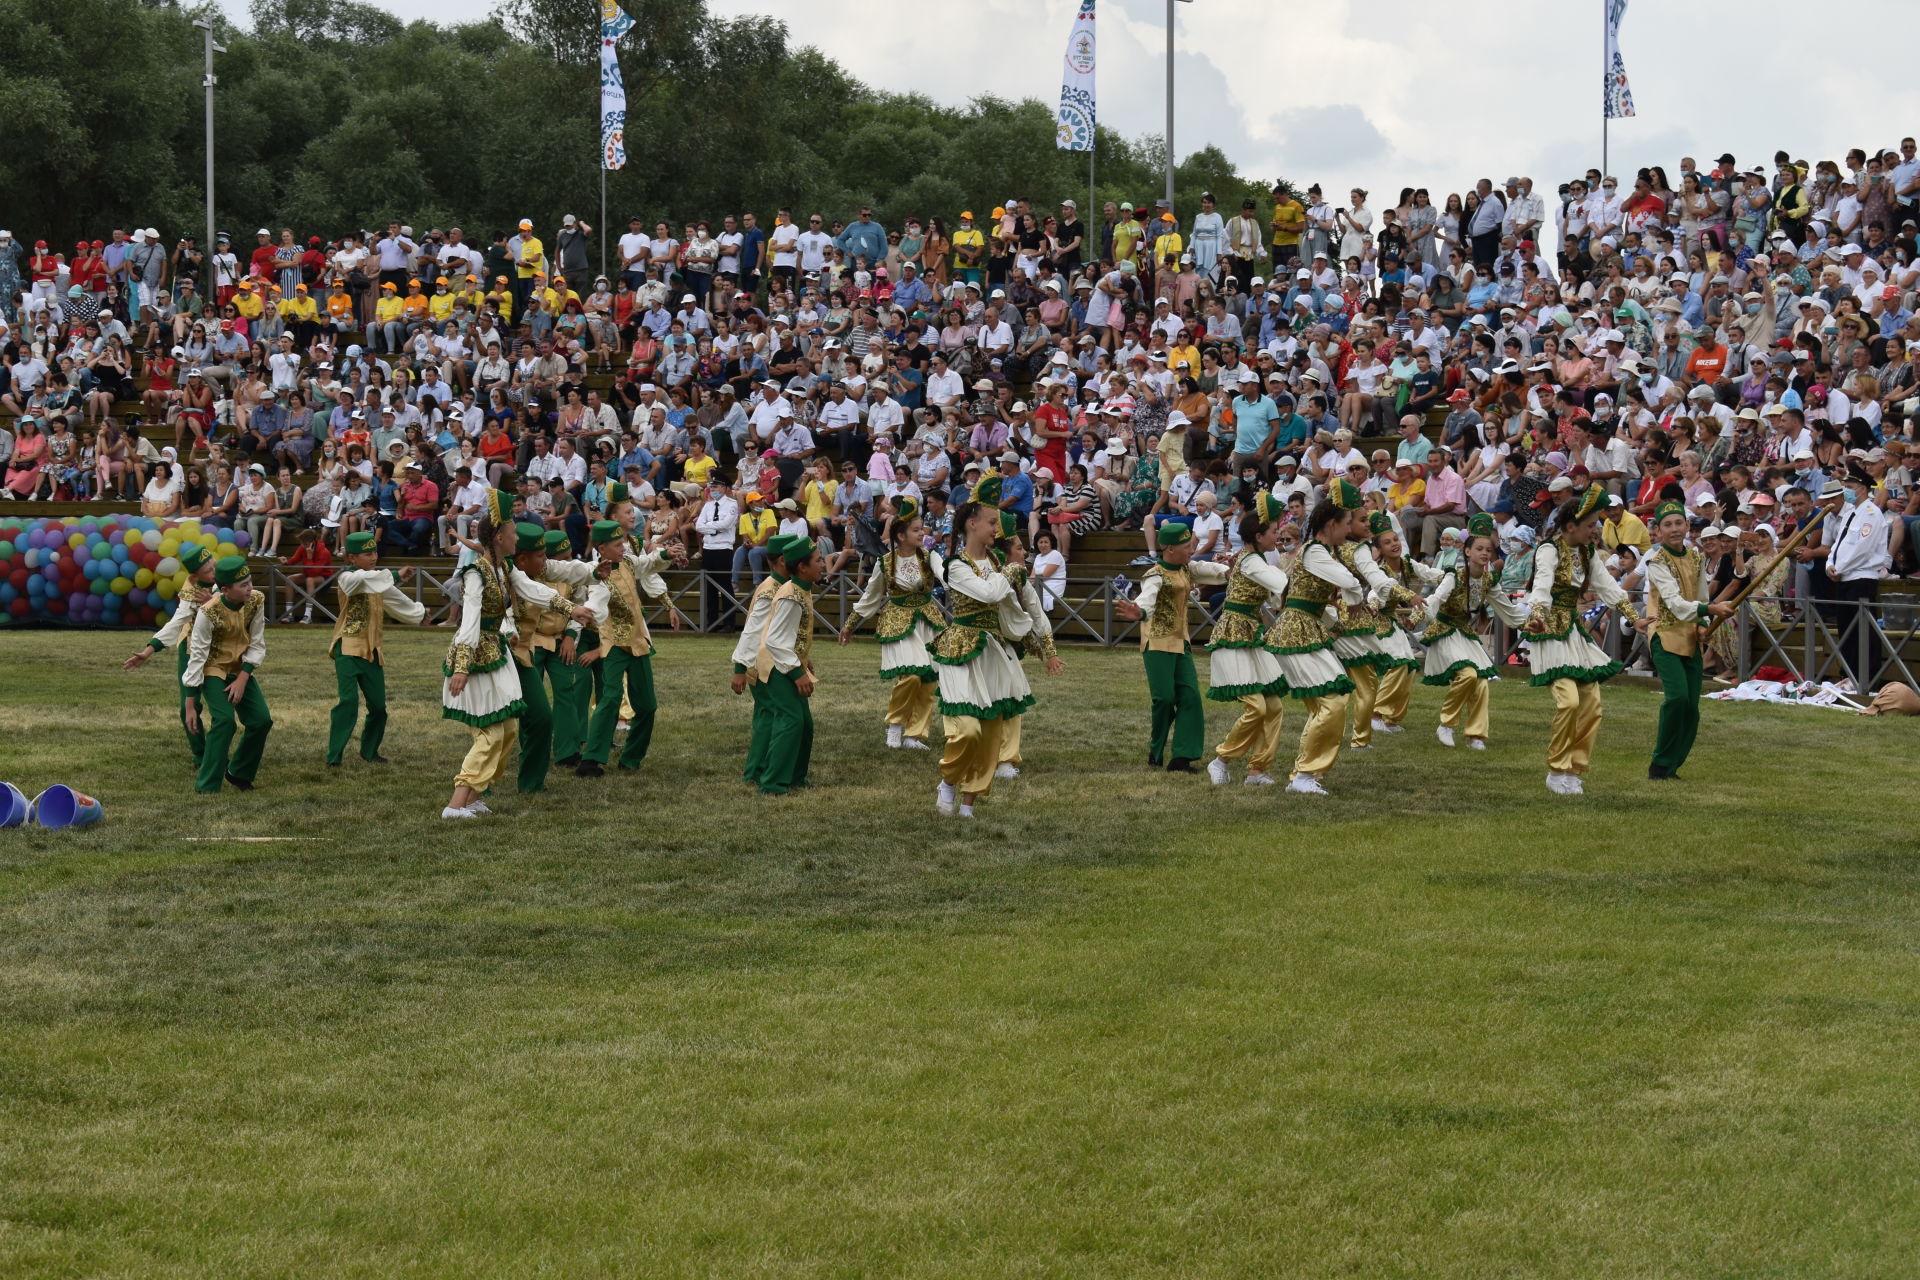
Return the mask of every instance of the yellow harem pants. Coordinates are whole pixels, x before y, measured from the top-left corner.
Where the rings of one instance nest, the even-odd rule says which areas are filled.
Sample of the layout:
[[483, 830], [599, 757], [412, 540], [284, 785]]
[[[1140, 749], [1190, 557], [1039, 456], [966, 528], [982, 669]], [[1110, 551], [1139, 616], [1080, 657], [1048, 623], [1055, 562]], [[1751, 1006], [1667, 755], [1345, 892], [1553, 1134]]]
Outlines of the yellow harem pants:
[[483, 728], [469, 726], [473, 741], [455, 778], [455, 784], [483, 792], [487, 790], [503, 776], [517, 740], [518, 720], [507, 719]]
[[1244, 710], [1214, 753], [1219, 759], [1231, 761], [1247, 755], [1249, 773], [1269, 773], [1276, 755], [1284, 716], [1285, 700], [1283, 696], [1268, 694], [1245, 694], [1238, 699]]
[[1345, 665], [1345, 673], [1354, 683], [1355, 689], [1350, 698], [1353, 724], [1350, 745], [1357, 748], [1371, 746], [1372, 722], [1380, 688], [1380, 675], [1378, 669], [1370, 663]]
[[1583, 776], [1589, 768], [1592, 751], [1602, 717], [1600, 686], [1597, 682], [1580, 682], [1567, 677], [1553, 680], [1551, 687], [1555, 708], [1550, 735], [1548, 760], [1549, 770]]
[[940, 765], [941, 778], [963, 795], [984, 795], [989, 792], [995, 771], [1001, 760], [1004, 735], [1009, 725], [1017, 726], [1017, 720], [986, 720], [962, 716], [943, 716], [944, 749]]
[[1490, 683], [1470, 667], [1464, 667], [1454, 675], [1445, 694], [1439, 723], [1445, 727], [1462, 729], [1467, 737], [1484, 740], [1489, 736], [1490, 720]]
[[923, 680], [919, 675], [905, 675], [897, 678], [892, 684], [885, 723], [901, 726], [904, 736], [924, 741], [930, 734], [932, 717], [937, 699], [938, 681]]
[[1303, 732], [1292, 776], [1304, 773], [1317, 776], [1330, 769], [1337, 758], [1345, 725], [1345, 717], [1348, 695], [1343, 693], [1304, 699], [1309, 712], [1309, 720]]
[[1416, 677], [1415, 669], [1401, 664], [1380, 678], [1374, 714], [1385, 723], [1399, 725], [1407, 714]]

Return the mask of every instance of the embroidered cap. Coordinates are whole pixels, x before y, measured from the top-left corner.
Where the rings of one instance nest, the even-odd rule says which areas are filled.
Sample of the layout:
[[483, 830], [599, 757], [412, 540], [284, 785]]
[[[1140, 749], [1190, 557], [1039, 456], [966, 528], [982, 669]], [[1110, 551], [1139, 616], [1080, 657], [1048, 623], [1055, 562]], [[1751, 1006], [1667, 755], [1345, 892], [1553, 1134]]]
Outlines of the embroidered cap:
[[1470, 537], [1490, 537], [1496, 534], [1496, 523], [1492, 515], [1482, 512], [1473, 515], [1468, 519], [1467, 530]]
[[545, 544], [546, 530], [536, 524], [521, 522], [514, 525], [516, 537], [515, 553], [529, 553], [544, 550]]
[[216, 581], [218, 585], [225, 586], [236, 584], [250, 578], [250, 571], [246, 557], [234, 555], [221, 558], [216, 565]]
[[1157, 544], [1164, 549], [1183, 545], [1193, 540], [1193, 532], [1190, 524], [1163, 522], [1159, 527], [1157, 534]]
[[1333, 482], [1328, 487], [1328, 499], [1341, 509], [1352, 511], [1359, 510], [1363, 503], [1358, 488], [1344, 478]]
[[597, 546], [620, 541], [625, 538], [625, 531], [621, 525], [610, 519], [593, 522], [590, 533], [592, 543]]
[[181, 563], [190, 574], [196, 572], [212, 558], [212, 554], [206, 547], [193, 543], [183, 550], [179, 558]]
[[360, 531], [347, 535], [344, 544], [345, 553], [350, 555], [371, 552], [376, 549], [375, 540], [375, 534], [369, 531]]

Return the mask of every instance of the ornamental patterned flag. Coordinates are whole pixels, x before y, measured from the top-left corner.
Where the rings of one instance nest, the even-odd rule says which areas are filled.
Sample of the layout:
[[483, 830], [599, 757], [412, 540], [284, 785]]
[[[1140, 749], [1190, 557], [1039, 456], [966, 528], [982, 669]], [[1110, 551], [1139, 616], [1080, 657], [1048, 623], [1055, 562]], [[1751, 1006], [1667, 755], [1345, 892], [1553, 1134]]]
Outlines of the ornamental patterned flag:
[[1627, 77], [1619, 50], [1618, 37], [1619, 27], [1629, 0], [1604, 0], [1606, 5], [1605, 18], [1605, 44], [1603, 60], [1605, 64], [1604, 116], [1609, 119], [1635, 116], [1635, 111]]
[[634, 19], [622, 10], [616, 0], [601, 0], [602, 19], [601, 32], [601, 115], [602, 161], [604, 169], [617, 170], [625, 165], [624, 130], [626, 110], [626, 97], [615, 50], [615, 41], [634, 26]]
[[1095, 144], [1096, 112], [1095, 79], [1096, 51], [1095, 25], [1095, 0], [1082, 0], [1065, 53], [1061, 97], [1057, 117], [1057, 148], [1071, 151], [1093, 151]]

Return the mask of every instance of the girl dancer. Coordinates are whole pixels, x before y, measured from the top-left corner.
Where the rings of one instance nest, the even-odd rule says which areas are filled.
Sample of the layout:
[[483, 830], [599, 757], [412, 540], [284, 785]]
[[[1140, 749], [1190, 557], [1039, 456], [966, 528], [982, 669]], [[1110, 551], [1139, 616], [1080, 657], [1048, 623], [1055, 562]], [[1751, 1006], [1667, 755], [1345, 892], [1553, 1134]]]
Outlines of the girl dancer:
[[1361, 583], [1339, 557], [1361, 503], [1359, 492], [1349, 481], [1335, 480], [1308, 519], [1308, 539], [1287, 585], [1282, 614], [1265, 635], [1265, 648], [1277, 659], [1288, 695], [1306, 702], [1309, 714], [1287, 790], [1309, 794], [1326, 794], [1320, 779], [1338, 757], [1348, 695], [1356, 688], [1334, 651], [1339, 634], [1324, 616], [1342, 595], [1360, 593]]
[[1495, 608], [1514, 626], [1524, 621], [1524, 614], [1516, 608], [1510, 616], [1506, 611], [1506, 598], [1492, 569], [1495, 524], [1491, 516], [1484, 513], [1471, 516], [1461, 567], [1440, 577], [1439, 585], [1427, 601], [1428, 626], [1421, 640], [1426, 646], [1422, 684], [1447, 689], [1436, 735], [1446, 747], [1456, 746], [1456, 730], [1464, 731], [1469, 748], [1484, 751], [1489, 731], [1489, 681], [1497, 672], [1476, 631], [1475, 620], [1484, 609]]
[[1548, 750], [1547, 789], [1561, 795], [1583, 794], [1583, 775], [1587, 772], [1602, 713], [1599, 685], [1622, 669], [1591, 638], [1578, 618], [1578, 600], [1589, 589], [1639, 630], [1646, 630], [1637, 610], [1605, 568], [1595, 548], [1600, 514], [1606, 505], [1607, 491], [1597, 484], [1565, 502], [1553, 515], [1549, 538], [1536, 549], [1524, 631], [1530, 640], [1531, 685], [1551, 687], [1555, 708]]
[[1273, 785], [1270, 772], [1283, 722], [1286, 685], [1278, 660], [1262, 644], [1261, 612], [1270, 601], [1277, 606], [1286, 596], [1288, 576], [1265, 559], [1279, 544], [1284, 507], [1269, 491], [1259, 490], [1239, 527], [1244, 549], [1233, 562], [1222, 609], [1207, 646], [1210, 657], [1208, 700], [1240, 703], [1244, 710], [1207, 767], [1211, 783], [1222, 786], [1230, 781], [1229, 761], [1248, 756], [1247, 786]]
[[[889, 531], [891, 550], [882, 556], [853, 612], [856, 624], [879, 614], [875, 635], [881, 646], [881, 678], [893, 681], [886, 719], [886, 743], [889, 748], [926, 750], [939, 680], [928, 648], [946, 625], [931, 595], [945, 565], [942, 556], [925, 546], [925, 528], [913, 499], [900, 499]], [[852, 627], [842, 627], [838, 643], [850, 644]]]
[[[1403, 732], [1402, 722], [1409, 707], [1416, 674], [1423, 664], [1414, 636], [1403, 620], [1405, 612], [1388, 610], [1380, 615], [1377, 635], [1381, 649], [1379, 690], [1369, 727], [1375, 732], [1394, 734]], [[1376, 562], [1391, 581], [1417, 596], [1420, 587], [1436, 584], [1443, 576], [1440, 571], [1405, 557], [1401, 536], [1385, 512], [1374, 511], [1368, 515], [1368, 527], [1372, 537]], [[1416, 598], [1413, 612], [1418, 626], [1421, 602]]]
[[517, 721], [524, 708], [518, 674], [508, 646], [515, 632], [511, 594], [504, 566], [516, 542], [510, 497], [500, 489], [488, 489], [479, 529], [478, 553], [458, 571], [455, 599], [460, 603], [460, 620], [443, 667], [443, 717], [466, 724], [474, 739], [457, 775], [451, 797], [441, 816], [447, 819], [473, 818], [491, 812], [481, 797], [505, 772], [517, 738]]

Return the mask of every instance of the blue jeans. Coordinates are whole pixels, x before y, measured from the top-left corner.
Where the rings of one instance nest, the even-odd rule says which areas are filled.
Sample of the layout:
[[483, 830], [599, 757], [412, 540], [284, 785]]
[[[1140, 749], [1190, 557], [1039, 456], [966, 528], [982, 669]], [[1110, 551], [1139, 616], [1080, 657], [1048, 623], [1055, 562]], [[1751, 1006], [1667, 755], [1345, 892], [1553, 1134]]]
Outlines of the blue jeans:
[[408, 553], [419, 553], [430, 548], [434, 530], [434, 520], [426, 518], [396, 518], [389, 522], [385, 530], [385, 540], [391, 545]]
[[740, 577], [743, 566], [747, 568], [754, 583], [758, 583], [767, 574], [769, 562], [766, 550], [763, 546], [738, 545], [733, 551], [731, 586], [737, 596], [740, 591]]

